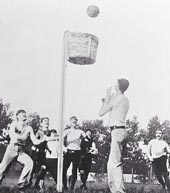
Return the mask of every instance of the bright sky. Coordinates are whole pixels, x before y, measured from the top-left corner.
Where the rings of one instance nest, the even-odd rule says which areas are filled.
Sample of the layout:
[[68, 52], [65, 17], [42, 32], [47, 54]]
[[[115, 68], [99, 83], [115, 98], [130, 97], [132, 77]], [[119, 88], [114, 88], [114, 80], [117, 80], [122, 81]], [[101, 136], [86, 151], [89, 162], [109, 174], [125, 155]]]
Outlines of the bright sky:
[[[133, 115], [137, 115], [142, 127], [145, 126], [148, 121], [152, 116], [157, 115], [163, 120], [170, 119], [170, 78], [169, 74], [170, 56], [169, 50], [170, 40], [170, 0], [123, 0], [119, 1], [113, 0], [14, 0], [4, 0], [0, 2], [0, 64], [1, 68], [0, 83], [0, 95], [6, 102], [10, 102], [13, 109], [23, 108], [30, 112], [37, 112], [42, 116], [49, 116], [51, 119], [51, 127], [58, 128], [59, 118], [60, 74], [61, 74], [63, 34], [65, 30], [90, 33], [96, 35], [99, 39], [96, 63], [89, 66], [78, 66], [67, 62], [66, 82], [65, 113], [66, 123], [71, 115], [77, 115], [81, 121], [88, 119], [98, 119], [98, 113], [101, 103], [101, 98], [105, 95], [105, 91], [108, 87], [113, 85], [114, 80], [123, 77], [129, 79], [130, 83], [129, 89], [126, 93], [130, 101], [130, 109], [127, 118], [132, 118]], [[97, 5], [100, 9], [100, 15], [96, 18], [90, 18], [86, 12], [87, 7], [92, 4]]]

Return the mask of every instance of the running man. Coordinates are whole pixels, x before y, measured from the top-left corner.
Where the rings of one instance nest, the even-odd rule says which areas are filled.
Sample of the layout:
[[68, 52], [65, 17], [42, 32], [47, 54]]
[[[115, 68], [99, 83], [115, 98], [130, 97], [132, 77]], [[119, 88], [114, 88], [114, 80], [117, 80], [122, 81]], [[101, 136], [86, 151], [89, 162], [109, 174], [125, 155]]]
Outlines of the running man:
[[156, 132], [156, 138], [151, 140], [148, 145], [148, 155], [149, 159], [152, 163], [153, 170], [160, 184], [162, 185], [163, 189], [167, 189], [165, 188], [167, 187], [169, 193], [170, 193], [170, 182], [167, 167], [167, 153], [170, 153], [170, 150], [168, 144], [161, 138], [163, 138], [163, 134], [162, 130], [158, 129]]
[[9, 130], [10, 142], [7, 148], [2, 161], [0, 164], [0, 180], [1, 182], [5, 174], [5, 172], [10, 163], [15, 159], [24, 166], [19, 179], [18, 184], [19, 189], [23, 189], [25, 187], [29, 185], [29, 181], [31, 176], [31, 174], [33, 167], [33, 162], [31, 158], [25, 153], [24, 152], [25, 143], [28, 137], [30, 137], [31, 141], [36, 145], [40, 144], [44, 139], [38, 140], [35, 136], [32, 127], [27, 124], [27, 118], [26, 111], [24, 110], [18, 110], [16, 114], [17, 121], [12, 123]]
[[129, 103], [128, 99], [124, 94], [124, 93], [127, 89], [129, 85], [129, 81], [125, 79], [118, 79], [115, 85], [114, 84], [115, 94], [111, 94], [111, 87], [107, 90], [106, 94], [106, 98], [102, 98], [102, 106], [99, 112], [99, 116], [103, 116], [107, 113], [109, 113], [109, 126], [111, 130], [111, 148], [109, 158], [107, 165], [108, 181], [109, 187], [112, 193], [125, 193], [124, 181], [123, 176], [121, 165], [121, 154], [122, 144], [125, 140], [127, 138], [126, 123], [126, 117], [129, 107]]

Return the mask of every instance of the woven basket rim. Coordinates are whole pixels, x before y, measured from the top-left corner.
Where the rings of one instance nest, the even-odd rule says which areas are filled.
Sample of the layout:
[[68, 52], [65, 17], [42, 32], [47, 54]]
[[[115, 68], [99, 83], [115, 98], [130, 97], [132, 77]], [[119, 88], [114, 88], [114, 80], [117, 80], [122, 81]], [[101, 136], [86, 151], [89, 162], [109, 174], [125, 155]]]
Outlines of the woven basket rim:
[[89, 33], [77, 32], [69, 32], [68, 31], [69, 35], [80, 37], [80, 36], [83, 37], [89, 37], [95, 40], [96, 40], [97, 44], [99, 41], [98, 37], [94, 35]]

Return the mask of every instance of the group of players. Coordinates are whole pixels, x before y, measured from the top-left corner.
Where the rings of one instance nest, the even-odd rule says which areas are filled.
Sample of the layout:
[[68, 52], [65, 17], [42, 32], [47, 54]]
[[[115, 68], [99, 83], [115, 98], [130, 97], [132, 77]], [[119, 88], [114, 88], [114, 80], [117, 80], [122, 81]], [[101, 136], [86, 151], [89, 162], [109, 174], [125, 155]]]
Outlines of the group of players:
[[[25, 110], [18, 110], [16, 114], [16, 120], [10, 126], [9, 132], [9, 136], [10, 140], [0, 165], [0, 181], [1, 183], [11, 164], [15, 161], [20, 162], [23, 168], [18, 181], [18, 186], [20, 190], [22, 190], [32, 185], [34, 173], [38, 173], [37, 177], [35, 181], [35, 187], [38, 187], [39, 183], [43, 181], [45, 177], [47, 171], [50, 172], [55, 181], [57, 182], [57, 178], [56, 173], [57, 169], [58, 149], [58, 138], [56, 130], [49, 130], [49, 118], [47, 117], [41, 119], [40, 124], [38, 131], [33, 131], [32, 127], [28, 125], [27, 120], [27, 115]], [[29, 139], [32, 143], [32, 147], [29, 148], [31, 149], [30, 154], [25, 152], [28, 140]]]
[[[23, 165], [23, 168], [20, 177], [18, 181], [18, 186], [21, 191], [23, 191], [28, 187], [33, 186], [36, 188], [42, 188], [44, 185], [44, 180], [47, 172], [49, 172], [57, 184], [57, 175], [59, 144], [59, 137], [55, 129], [49, 130], [49, 118], [47, 117], [40, 119], [40, 126], [37, 132], [33, 131], [32, 127], [27, 124], [27, 116], [25, 110], [18, 110], [16, 114], [16, 120], [10, 126], [9, 133], [10, 141], [2, 160], [0, 166], [0, 182], [2, 181], [6, 174], [11, 164], [15, 161], [17, 161]], [[63, 183], [65, 190], [67, 187], [67, 170], [72, 162], [72, 174], [69, 178], [69, 182], [72, 190], [74, 189], [74, 185], [76, 181], [77, 177], [77, 170], [79, 169], [82, 182], [81, 187], [85, 189], [87, 188], [86, 184], [87, 178], [91, 168], [92, 160], [92, 154], [98, 154], [95, 144], [93, 140], [91, 131], [87, 129], [86, 133], [79, 128], [77, 123], [78, 119], [73, 115], [70, 119], [70, 127], [64, 131], [64, 147], [63, 178]], [[28, 139], [32, 141], [29, 153], [25, 151], [26, 144]]]
[[[34, 132], [32, 128], [27, 123], [27, 118], [25, 110], [19, 110], [16, 114], [17, 120], [11, 124], [9, 133], [10, 137], [10, 141], [0, 165], [0, 182], [3, 179], [10, 164], [15, 160], [21, 163], [23, 167], [18, 183], [19, 188], [22, 189], [30, 185], [32, 181], [35, 172], [38, 173], [35, 183], [35, 187], [39, 185], [43, 184], [44, 179], [47, 171], [49, 171], [57, 183], [58, 138], [56, 130], [49, 130], [49, 119], [45, 118], [41, 119], [40, 127], [36, 134]], [[111, 193], [126, 193], [125, 189], [122, 168], [122, 150], [124, 145], [124, 141], [126, 141], [128, 136], [128, 132], [126, 128], [126, 116], [129, 109], [129, 99], [123, 94], [129, 86], [129, 80], [121, 78], [117, 80], [113, 87], [106, 90], [106, 98], [102, 98], [102, 105], [99, 112], [99, 116], [103, 116], [109, 112], [109, 125], [111, 132], [111, 145], [109, 157], [107, 165], [107, 171], [108, 183]], [[87, 189], [86, 183], [88, 175], [90, 171], [92, 162], [92, 155], [98, 153], [90, 130], [86, 131], [86, 133], [79, 128], [77, 123], [78, 121], [77, 117], [73, 116], [70, 119], [70, 127], [63, 132], [64, 142], [63, 174], [63, 190], [67, 192], [68, 188], [71, 192], [74, 192], [74, 188], [77, 178], [77, 174], [78, 168], [80, 173], [82, 183], [81, 188]], [[149, 158], [152, 163], [155, 173], [164, 190], [170, 191], [170, 184], [166, 164], [167, 156], [170, 152], [169, 147], [166, 142], [162, 139], [163, 135], [162, 131], [158, 130], [156, 133], [156, 139], [151, 140], [148, 146], [149, 148]], [[33, 144], [31, 157], [23, 151], [26, 144], [27, 138], [30, 138]], [[67, 170], [72, 162], [72, 174], [67, 181]], [[112, 94], [112, 89], [114, 87], [114, 91]], [[69, 182], [69, 189], [68, 186], [68, 180]]]

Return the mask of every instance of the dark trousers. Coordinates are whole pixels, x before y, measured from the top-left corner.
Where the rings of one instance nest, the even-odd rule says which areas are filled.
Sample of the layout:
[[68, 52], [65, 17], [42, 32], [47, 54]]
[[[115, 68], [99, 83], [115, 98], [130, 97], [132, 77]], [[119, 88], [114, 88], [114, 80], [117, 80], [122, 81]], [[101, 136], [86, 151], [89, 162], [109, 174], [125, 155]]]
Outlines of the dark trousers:
[[34, 163], [32, 172], [31, 174], [30, 183], [32, 183], [32, 181], [34, 174], [38, 174], [41, 170], [41, 166], [44, 165], [45, 165], [46, 161], [45, 154], [45, 152], [40, 152], [32, 151], [31, 156], [32, 159]]
[[73, 189], [74, 189], [74, 186], [77, 179], [77, 170], [79, 166], [80, 160], [80, 151], [78, 150], [76, 151], [68, 150], [64, 156], [63, 163], [63, 184], [64, 188], [67, 188], [67, 171], [71, 163], [72, 163], [73, 167], [72, 168], [72, 174], [70, 180], [70, 188]]
[[92, 161], [92, 157], [90, 153], [88, 154], [89, 153], [81, 155], [80, 164], [79, 168], [81, 180], [83, 184], [83, 185], [86, 189], [86, 183], [89, 173], [91, 169]]
[[159, 182], [165, 190], [165, 186], [166, 187], [168, 188], [168, 192], [170, 192], [170, 182], [169, 178], [166, 164], [167, 162], [167, 156], [162, 156], [159, 158], [154, 159], [153, 163], [152, 161], [153, 170]]
[[35, 182], [35, 187], [37, 187], [40, 181], [40, 180], [44, 180], [44, 179], [46, 175], [47, 170], [51, 175], [57, 184], [57, 173], [58, 163], [58, 159], [56, 158], [57, 159], [47, 158], [46, 159], [45, 167], [42, 167], [39, 173]]

